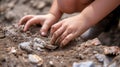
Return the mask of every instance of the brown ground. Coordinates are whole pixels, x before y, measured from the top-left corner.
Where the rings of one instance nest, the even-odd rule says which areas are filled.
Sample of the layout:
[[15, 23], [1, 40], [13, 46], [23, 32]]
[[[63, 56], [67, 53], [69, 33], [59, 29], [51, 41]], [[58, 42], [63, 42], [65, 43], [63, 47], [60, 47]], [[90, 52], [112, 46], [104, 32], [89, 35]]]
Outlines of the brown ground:
[[[22, 32], [16, 27], [13, 26], [18, 24], [19, 19], [25, 15], [30, 14], [43, 14], [47, 13], [50, 7], [51, 3], [51, 1], [49, 0], [40, 0], [42, 1], [37, 0], [0, 0], [0, 67], [37, 67], [36, 65], [29, 62], [28, 58], [28, 54], [35, 54], [41, 57], [42, 58], [44, 62], [43, 61], [42, 67], [72, 67], [72, 64], [75, 62], [80, 62], [89, 60], [94, 62], [96, 66], [102, 67], [105, 63], [102, 63], [97, 60], [95, 55], [98, 54], [102, 54], [106, 56], [105, 54], [104, 48], [105, 48], [111, 45], [119, 46], [120, 45], [120, 30], [119, 28], [115, 29], [113, 29], [109, 32], [108, 33], [104, 33], [99, 36], [100, 38], [104, 43], [105, 44], [95, 45], [93, 44], [95, 43], [91, 43], [92, 41], [83, 42], [79, 40], [79, 38], [69, 43], [70, 46], [66, 46], [65, 48], [60, 48], [53, 50], [44, 49], [44, 51], [39, 51], [35, 50], [34, 52], [29, 52], [29, 53], [19, 48], [18, 45], [19, 43], [28, 41], [33, 38], [37, 37], [42, 39], [45, 41], [49, 41], [48, 38], [49, 37], [43, 37], [39, 35], [39, 31], [40, 27], [39, 26], [30, 28], [30, 31], [26, 32]], [[114, 52], [110, 51], [111, 53], [110, 53], [109, 52], [110, 48], [109, 50], [108, 48], [108, 54], [110, 54], [112, 54], [112, 55], [112, 57], [108, 55], [107, 57], [113, 58], [114, 59], [111, 63], [115, 61], [114, 57], [118, 56], [117, 60], [119, 61], [117, 65], [119, 67], [120, 63], [119, 51], [120, 49], [118, 46], [118, 50], [114, 49], [111, 49]], [[16, 51], [15, 53], [11, 53], [11, 51], [14, 47]], [[64, 15], [63, 18], [70, 16], [68, 15]], [[39, 1], [42, 4], [37, 4]], [[84, 43], [87, 43], [87, 47], [85, 44]], [[53, 62], [53, 64], [49, 63], [52, 62]], [[82, 46], [81, 43], [83, 43], [83, 44]], [[13, 33], [10, 32], [12, 31]], [[113, 54], [112, 53], [115, 53], [115, 54]], [[24, 36], [25, 34], [25, 38]], [[17, 31], [14, 31], [15, 30]], [[17, 34], [14, 34], [15, 33]]]

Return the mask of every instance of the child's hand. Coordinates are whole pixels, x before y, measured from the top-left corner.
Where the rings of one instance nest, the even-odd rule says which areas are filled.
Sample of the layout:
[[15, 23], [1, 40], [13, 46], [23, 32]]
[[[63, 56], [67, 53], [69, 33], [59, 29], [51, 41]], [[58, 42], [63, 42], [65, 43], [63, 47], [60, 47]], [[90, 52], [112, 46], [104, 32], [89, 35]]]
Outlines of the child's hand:
[[73, 16], [75, 17], [71, 17], [63, 20], [53, 25], [51, 29], [51, 33], [50, 31], [52, 37], [51, 42], [51, 44], [59, 43], [61, 47], [66, 45], [66, 44], [72, 40], [76, 37], [80, 35], [88, 29], [88, 26], [86, 22], [87, 22], [83, 17], [77, 16]]
[[28, 30], [28, 28], [32, 25], [38, 24], [42, 25], [42, 27], [40, 31], [41, 33], [41, 35], [46, 36], [49, 28], [50, 28], [52, 24], [54, 24], [57, 20], [55, 16], [51, 14], [46, 14], [48, 15], [29, 15], [25, 16], [19, 21], [19, 25], [25, 24], [24, 31]]

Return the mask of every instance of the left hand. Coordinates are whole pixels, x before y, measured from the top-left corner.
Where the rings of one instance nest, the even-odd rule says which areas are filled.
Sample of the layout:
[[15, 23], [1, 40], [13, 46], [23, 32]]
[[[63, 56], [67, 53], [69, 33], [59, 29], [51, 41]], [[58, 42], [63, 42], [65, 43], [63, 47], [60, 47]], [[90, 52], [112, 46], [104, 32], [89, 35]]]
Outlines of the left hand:
[[51, 27], [51, 29], [50, 33], [52, 37], [51, 40], [51, 44], [59, 43], [61, 47], [65, 46], [65, 45], [75, 38], [80, 35], [88, 29], [88, 24], [86, 22], [85, 18], [82, 17], [82, 16], [76, 15], [78, 16], [74, 16], [63, 20], [55, 24]]

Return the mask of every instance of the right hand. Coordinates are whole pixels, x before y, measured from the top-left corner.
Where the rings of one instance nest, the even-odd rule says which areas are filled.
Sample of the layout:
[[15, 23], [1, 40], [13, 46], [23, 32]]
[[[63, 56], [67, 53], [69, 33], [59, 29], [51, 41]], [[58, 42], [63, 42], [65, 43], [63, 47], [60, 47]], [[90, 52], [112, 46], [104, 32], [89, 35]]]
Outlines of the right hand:
[[56, 22], [58, 21], [56, 17], [52, 14], [48, 14], [44, 15], [27, 15], [25, 16], [19, 21], [18, 25], [26, 24], [25, 25], [24, 30], [22, 31], [27, 31], [30, 26], [33, 25], [38, 24], [42, 25], [42, 27], [40, 31], [40, 32], [42, 36], [46, 36], [49, 28]]

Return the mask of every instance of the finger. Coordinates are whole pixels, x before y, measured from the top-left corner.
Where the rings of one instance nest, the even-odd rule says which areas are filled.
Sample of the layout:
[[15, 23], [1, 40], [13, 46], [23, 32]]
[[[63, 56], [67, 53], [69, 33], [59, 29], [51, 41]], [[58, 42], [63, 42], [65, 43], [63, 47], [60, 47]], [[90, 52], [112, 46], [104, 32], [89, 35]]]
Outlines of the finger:
[[60, 35], [65, 31], [66, 27], [64, 26], [60, 27], [57, 31], [54, 32], [52, 37], [51, 40], [51, 44], [54, 44], [57, 40]]
[[51, 37], [55, 31], [62, 26], [62, 22], [59, 22], [55, 24], [51, 27], [50, 34]]
[[31, 25], [36, 24], [40, 24], [41, 21], [40, 18], [34, 18], [30, 19], [25, 25], [24, 30], [25, 32]]
[[18, 25], [21, 25], [25, 23], [30, 19], [34, 17], [34, 15], [26, 15], [28, 16], [24, 16], [19, 22]]
[[60, 42], [69, 34], [71, 33], [69, 32], [71, 31], [67, 30], [58, 38], [58, 43], [62, 43]]
[[65, 39], [61, 42], [60, 46], [62, 47], [69, 43], [70, 41], [76, 37], [76, 35], [72, 33], [70, 34], [64, 38]]
[[51, 25], [48, 23], [50, 21], [45, 21], [44, 24], [43, 24], [41, 29], [40, 32], [42, 36], [46, 36], [49, 28], [50, 28]]

